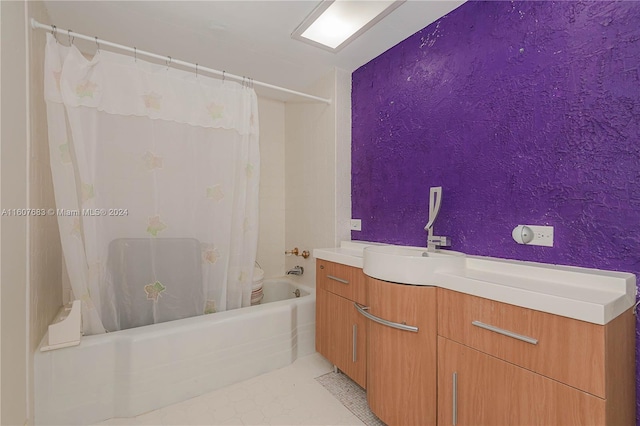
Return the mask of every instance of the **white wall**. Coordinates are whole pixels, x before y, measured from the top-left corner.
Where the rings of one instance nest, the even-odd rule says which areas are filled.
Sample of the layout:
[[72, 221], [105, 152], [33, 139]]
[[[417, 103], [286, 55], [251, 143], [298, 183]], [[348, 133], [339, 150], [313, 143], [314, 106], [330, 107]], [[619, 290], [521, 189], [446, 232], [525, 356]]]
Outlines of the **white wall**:
[[284, 251], [298, 247], [299, 251], [327, 247], [335, 247], [343, 240], [350, 240], [351, 190], [351, 73], [336, 68], [306, 91], [333, 100], [331, 105], [319, 103], [282, 102], [259, 97], [261, 166], [260, 201], [260, 229], [257, 260], [265, 271], [265, 277], [278, 276], [297, 265], [304, 266], [306, 282], [313, 285], [315, 276], [315, 260], [311, 257], [305, 260], [300, 256], [284, 256]]
[[[23, 425], [27, 417], [27, 316], [26, 312], [27, 280], [27, 222], [24, 217], [4, 216], [0, 219], [0, 312], [1, 357], [0, 374], [1, 403], [0, 423], [8, 425]], [[2, 209], [27, 208], [27, 139], [28, 131], [27, 108], [27, 57], [25, 3], [1, 1], [0, 6], [0, 45], [1, 89], [0, 168], [0, 205]]]
[[[4, 215], [1, 220], [1, 317], [2, 351], [1, 379], [2, 399], [1, 424], [25, 424], [33, 408], [33, 389], [31, 381], [32, 355], [61, 304], [61, 253], [56, 218], [44, 216], [13, 217]], [[45, 32], [31, 31], [25, 18], [32, 17], [45, 22], [49, 20], [43, 3], [39, 1], [27, 2], [1, 2], [2, 111], [1, 180], [1, 204], [2, 209], [21, 208], [47, 209], [54, 206], [49, 161], [43, 83], [43, 62]]]
[[[336, 247], [341, 240], [350, 239], [348, 224], [351, 209], [350, 198], [350, 75], [345, 71], [335, 69], [306, 91], [333, 100], [331, 105], [319, 103], [287, 103], [285, 120], [286, 136], [286, 177], [286, 218], [285, 241], [288, 249], [295, 247], [312, 252], [314, 248]], [[313, 285], [315, 281], [315, 259], [291, 256], [286, 258], [286, 270], [298, 265], [305, 267], [305, 282]]]
[[259, 97], [258, 102], [259, 113], [261, 170], [260, 179], [260, 210], [257, 261], [264, 270], [266, 278], [284, 275], [285, 269], [284, 253], [285, 249], [285, 103], [280, 101]]
[[[2, 46], [0, 42], [0, 95], [1, 93], [1, 89], [2, 69], [1, 65], [2, 61]], [[2, 295], [1, 286], [0, 289], [0, 335], [2, 328], [2, 306], [1, 308]], [[0, 424], [2, 417], [2, 387], [0, 382]], [[2, 350], [1, 337], [0, 339], [0, 378], [2, 371]], [[2, 133], [2, 112], [1, 101], [0, 104], [0, 136]], [[0, 245], [0, 286], [1, 284], [1, 277], [2, 273], [1, 262], [2, 256], [1, 243]], [[2, 25], [2, 7], [0, 7], [0, 35], [1, 37]], [[2, 226], [0, 223], [0, 241], [2, 238]], [[0, 186], [1, 188], [1, 172], [2, 168], [0, 163]], [[0, 201], [2, 192], [0, 188]], [[0, 205], [1, 208], [1, 202]]]
[[351, 114], [351, 73], [341, 69], [336, 69], [335, 80], [335, 89], [336, 117], [335, 132], [336, 154], [335, 158], [336, 166], [336, 184], [335, 188], [336, 206], [335, 216], [336, 224], [336, 244], [345, 241], [351, 240], [350, 222], [351, 218], [351, 131], [352, 127]]
[[[29, 240], [29, 320], [29, 360], [28, 364], [29, 418], [33, 420], [33, 381], [31, 373], [33, 369], [33, 354], [47, 330], [48, 324], [52, 321], [62, 304], [62, 289], [61, 278], [62, 252], [56, 216], [32, 216], [28, 218]], [[49, 153], [47, 131], [46, 108], [44, 100], [44, 87], [43, 78], [46, 32], [28, 30], [29, 48], [29, 96], [30, 134], [28, 171], [29, 175], [29, 205], [33, 208], [46, 209], [55, 207], [52, 179], [49, 163]], [[41, 22], [50, 22], [43, 1], [28, 1], [28, 18], [32, 17]]]

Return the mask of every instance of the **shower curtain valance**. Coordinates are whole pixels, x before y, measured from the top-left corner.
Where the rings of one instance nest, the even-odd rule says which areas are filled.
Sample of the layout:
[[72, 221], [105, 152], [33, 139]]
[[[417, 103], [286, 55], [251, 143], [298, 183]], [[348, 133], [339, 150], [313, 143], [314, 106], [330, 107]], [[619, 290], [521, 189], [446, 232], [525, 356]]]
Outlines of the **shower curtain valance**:
[[46, 57], [51, 63], [46, 64], [46, 69], [54, 71], [45, 75], [45, 99], [51, 102], [62, 103], [70, 107], [87, 107], [111, 114], [146, 117], [207, 128], [218, 128], [234, 130], [243, 135], [257, 133], [257, 120], [240, 120], [255, 96], [254, 91], [240, 84], [230, 81], [221, 81], [196, 75], [192, 73], [135, 59], [130, 57], [106, 51], [98, 51], [92, 60], [87, 60], [75, 46], [66, 47], [56, 43], [52, 36], [48, 34], [48, 49], [57, 48]]

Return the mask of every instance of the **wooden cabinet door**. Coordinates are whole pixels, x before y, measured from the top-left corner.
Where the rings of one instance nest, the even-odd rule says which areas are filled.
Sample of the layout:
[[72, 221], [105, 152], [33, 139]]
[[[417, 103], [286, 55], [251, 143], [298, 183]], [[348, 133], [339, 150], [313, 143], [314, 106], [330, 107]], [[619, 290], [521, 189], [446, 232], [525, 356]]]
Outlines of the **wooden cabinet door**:
[[366, 342], [367, 336], [366, 319], [357, 313], [352, 301], [322, 289], [316, 289], [316, 350], [362, 387], [366, 389], [366, 367], [367, 351]]
[[368, 319], [368, 362], [367, 395], [370, 408], [381, 420], [390, 426], [401, 425], [434, 425], [436, 421], [436, 408], [437, 404], [436, 391], [436, 332], [436, 289], [432, 287], [403, 285], [367, 278], [367, 286], [369, 301], [369, 314], [393, 323], [418, 327], [417, 332], [403, 330]]
[[605, 401], [592, 395], [447, 339], [438, 336], [438, 425], [482, 425], [489, 426], [498, 425], [511, 426], [515, 425], [542, 426], [601, 425], [605, 424]]

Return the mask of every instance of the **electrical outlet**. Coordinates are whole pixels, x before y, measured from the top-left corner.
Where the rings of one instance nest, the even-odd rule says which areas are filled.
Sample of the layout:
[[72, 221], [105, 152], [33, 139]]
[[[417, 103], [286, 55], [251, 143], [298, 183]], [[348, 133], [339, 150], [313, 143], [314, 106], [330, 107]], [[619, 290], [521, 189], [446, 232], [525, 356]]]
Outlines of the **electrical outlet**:
[[534, 237], [532, 241], [527, 244], [532, 245], [536, 245], [540, 246], [553, 247], [554, 231], [554, 226], [540, 226], [526, 225], [534, 232]]
[[361, 231], [361, 220], [359, 219], [351, 219], [350, 224], [350, 229], [353, 231]]

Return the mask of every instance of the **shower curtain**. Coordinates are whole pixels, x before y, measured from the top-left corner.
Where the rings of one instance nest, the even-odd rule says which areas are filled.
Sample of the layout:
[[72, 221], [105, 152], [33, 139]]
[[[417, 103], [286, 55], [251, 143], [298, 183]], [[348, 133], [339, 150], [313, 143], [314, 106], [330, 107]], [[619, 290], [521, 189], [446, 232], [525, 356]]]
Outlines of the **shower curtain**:
[[64, 257], [74, 297], [82, 301], [83, 333], [96, 334], [231, 309], [250, 305], [251, 283], [257, 247], [258, 222], [259, 155], [257, 98], [253, 89], [230, 81], [221, 81], [101, 50], [89, 61], [73, 46], [62, 46], [49, 33], [45, 56], [45, 97], [47, 109], [50, 156], [56, 204], [48, 213], [57, 215]]

